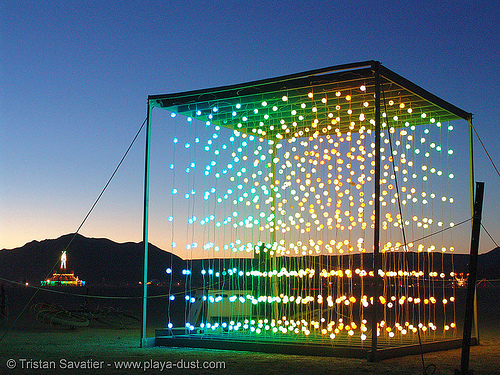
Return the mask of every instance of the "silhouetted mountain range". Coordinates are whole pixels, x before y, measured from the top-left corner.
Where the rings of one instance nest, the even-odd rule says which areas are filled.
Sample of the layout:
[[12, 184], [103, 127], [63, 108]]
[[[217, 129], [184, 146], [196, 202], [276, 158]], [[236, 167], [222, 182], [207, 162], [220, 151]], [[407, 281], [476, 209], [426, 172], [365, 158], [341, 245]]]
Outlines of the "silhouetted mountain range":
[[[74, 270], [76, 276], [90, 284], [102, 284], [113, 285], [136, 284], [143, 279], [143, 243], [117, 243], [108, 239], [90, 238], [77, 234], [68, 250], [68, 272]], [[25, 282], [36, 285], [54, 272], [58, 272], [60, 264], [59, 259], [62, 251], [68, 246], [73, 234], [68, 234], [55, 239], [30, 242], [21, 247], [9, 250], [5, 249], [0, 251], [0, 277], [11, 280]], [[173, 271], [174, 280], [183, 280], [182, 269], [186, 268], [186, 261], [177, 256], [150, 244], [149, 251], [148, 279], [163, 282], [169, 280], [165, 270], [170, 267]], [[442, 262], [445, 272], [452, 270], [452, 257], [455, 271], [468, 273], [469, 256], [465, 254], [449, 254], [433, 253], [418, 257], [416, 253], [406, 253], [406, 262], [415, 270], [419, 261], [421, 266], [424, 258], [427, 266], [433, 263], [436, 271], [440, 271]], [[496, 279], [500, 266], [500, 248], [497, 247], [489, 252], [480, 255], [478, 262], [478, 281], [483, 278]], [[208, 264], [206, 260], [188, 261], [193, 277], [200, 277], [200, 270]], [[322, 256], [314, 258], [318, 264], [336, 266], [338, 262], [337, 258]], [[234, 259], [234, 264], [247, 267], [251, 266], [253, 259]], [[352, 269], [360, 267], [361, 259], [360, 254], [354, 254], [351, 259]], [[362, 257], [365, 267], [372, 264], [372, 253], [367, 253]], [[287, 265], [291, 258], [280, 256], [279, 267]], [[386, 264], [389, 268], [392, 262], [390, 254]], [[226, 262], [225, 266], [233, 267]], [[347, 265], [347, 257], [343, 264]], [[216, 265], [219, 262], [210, 262]]]
[[[142, 243], [117, 243], [108, 239], [90, 238], [77, 234], [73, 240], [67, 252], [68, 261], [67, 262], [68, 272], [75, 271], [75, 275], [88, 283], [97, 284], [136, 284], [143, 279], [144, 247]], [[60, 260], [61, 252], [68, 246], [73, 234], [68, 234], [55, 239], [30, 242], [19, 248], [0, 251], [0, 275], [7, 279], [37, 284], [42, 280], [60, 270]], [[182, 259], [170, 253], [163, 251], [150, 243], [149, 250], [149, 273], [150, 279], [166, 279], [165, 271], [167, 267], [178, 269], [185, 263]]]

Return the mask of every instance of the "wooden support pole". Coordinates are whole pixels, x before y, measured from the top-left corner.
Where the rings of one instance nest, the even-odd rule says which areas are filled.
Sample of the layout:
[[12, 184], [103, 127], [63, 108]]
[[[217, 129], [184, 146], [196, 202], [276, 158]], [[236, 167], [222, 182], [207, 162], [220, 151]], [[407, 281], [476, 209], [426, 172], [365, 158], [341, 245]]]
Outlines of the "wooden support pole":
[[474, 315], [474, 301], [477, 277], [477, 268], [479, 241], [480, 235], [482, 210], [484, 187], [484, 182], [477, 182], [475, 196], [473, 222], [471, 240], [469, 267], [469, 275], [467, 280], [468, 284], [464, 325], [462, 349], [460, 374], [463, 375], [469, 374], [469, 361], [471, 338], [471, 334]]

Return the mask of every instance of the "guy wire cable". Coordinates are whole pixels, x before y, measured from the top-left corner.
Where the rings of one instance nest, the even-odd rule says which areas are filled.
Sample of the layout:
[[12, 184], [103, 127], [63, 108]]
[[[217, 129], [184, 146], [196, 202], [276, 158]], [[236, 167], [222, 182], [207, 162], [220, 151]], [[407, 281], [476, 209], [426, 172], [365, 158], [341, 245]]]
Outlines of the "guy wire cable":
[[[112, 180], [132, 147], [143, 128], [147, 120], [145, 119], [139, 129], [114, 171], [90, 209], [69, 242], [65, 249], [68, 249], [71, 244], [78, 233], [88, 218]], [[41, 284], [35, 291], [30, 298], [16, 318], [0, 338], [0, 342], [1, 342], [21, 316], [42, 287]], [[60, 260], [60, 257], [54, 264], [51, 269], [46, 276], [45, 279], [47, 279], [50, 275]]]

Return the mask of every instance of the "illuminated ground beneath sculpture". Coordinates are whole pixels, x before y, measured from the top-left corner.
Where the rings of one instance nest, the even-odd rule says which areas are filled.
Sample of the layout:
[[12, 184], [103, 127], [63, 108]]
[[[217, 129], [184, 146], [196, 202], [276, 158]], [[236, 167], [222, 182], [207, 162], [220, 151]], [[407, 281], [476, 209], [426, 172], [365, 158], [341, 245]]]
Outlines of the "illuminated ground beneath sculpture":
[[[310, 337], [306, 339], [289, 336], [285, 338], [281, 337], [277, 340], [275, 335], [237, 334], [173, 334], [169, 329], [157, 329], [155, 337], [155, 346], [186, 347], [216, 349], [250, 351], [299, 355], [318, 356], [330, 356], [366, 359], [371, 351], [370, 344], [371, 337], [369, 335], [367, 343], [352, 339], [346, 334], [339, 337], [334, 341], [324, 337]], [[461, 348], [462, 339], [453, 339], [435, 336], [431, 338], [422, 338], [422, 345], [416, 344], [414, 340], [396, 339], [398, 340], [379, 339], [377, 343], [377, 360], [429, 352]], [[476, 345], [477, 341], [473, 338], [472, 345]]]

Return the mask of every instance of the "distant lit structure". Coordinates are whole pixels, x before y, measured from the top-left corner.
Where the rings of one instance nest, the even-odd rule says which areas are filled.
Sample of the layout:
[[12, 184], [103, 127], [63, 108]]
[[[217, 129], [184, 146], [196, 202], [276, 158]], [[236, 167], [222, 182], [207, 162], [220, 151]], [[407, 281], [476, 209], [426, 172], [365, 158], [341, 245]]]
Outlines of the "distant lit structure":
[[41, 281], [41, 286], [84, 286], [86, 281], [81, 280], [75, 275], [73, 270], [70, 274], [67, 271], [67, 258], [66, 251], [62, 251], [61, 260], [60, 273], [54, 273], [52, 277], [46, 280]]

